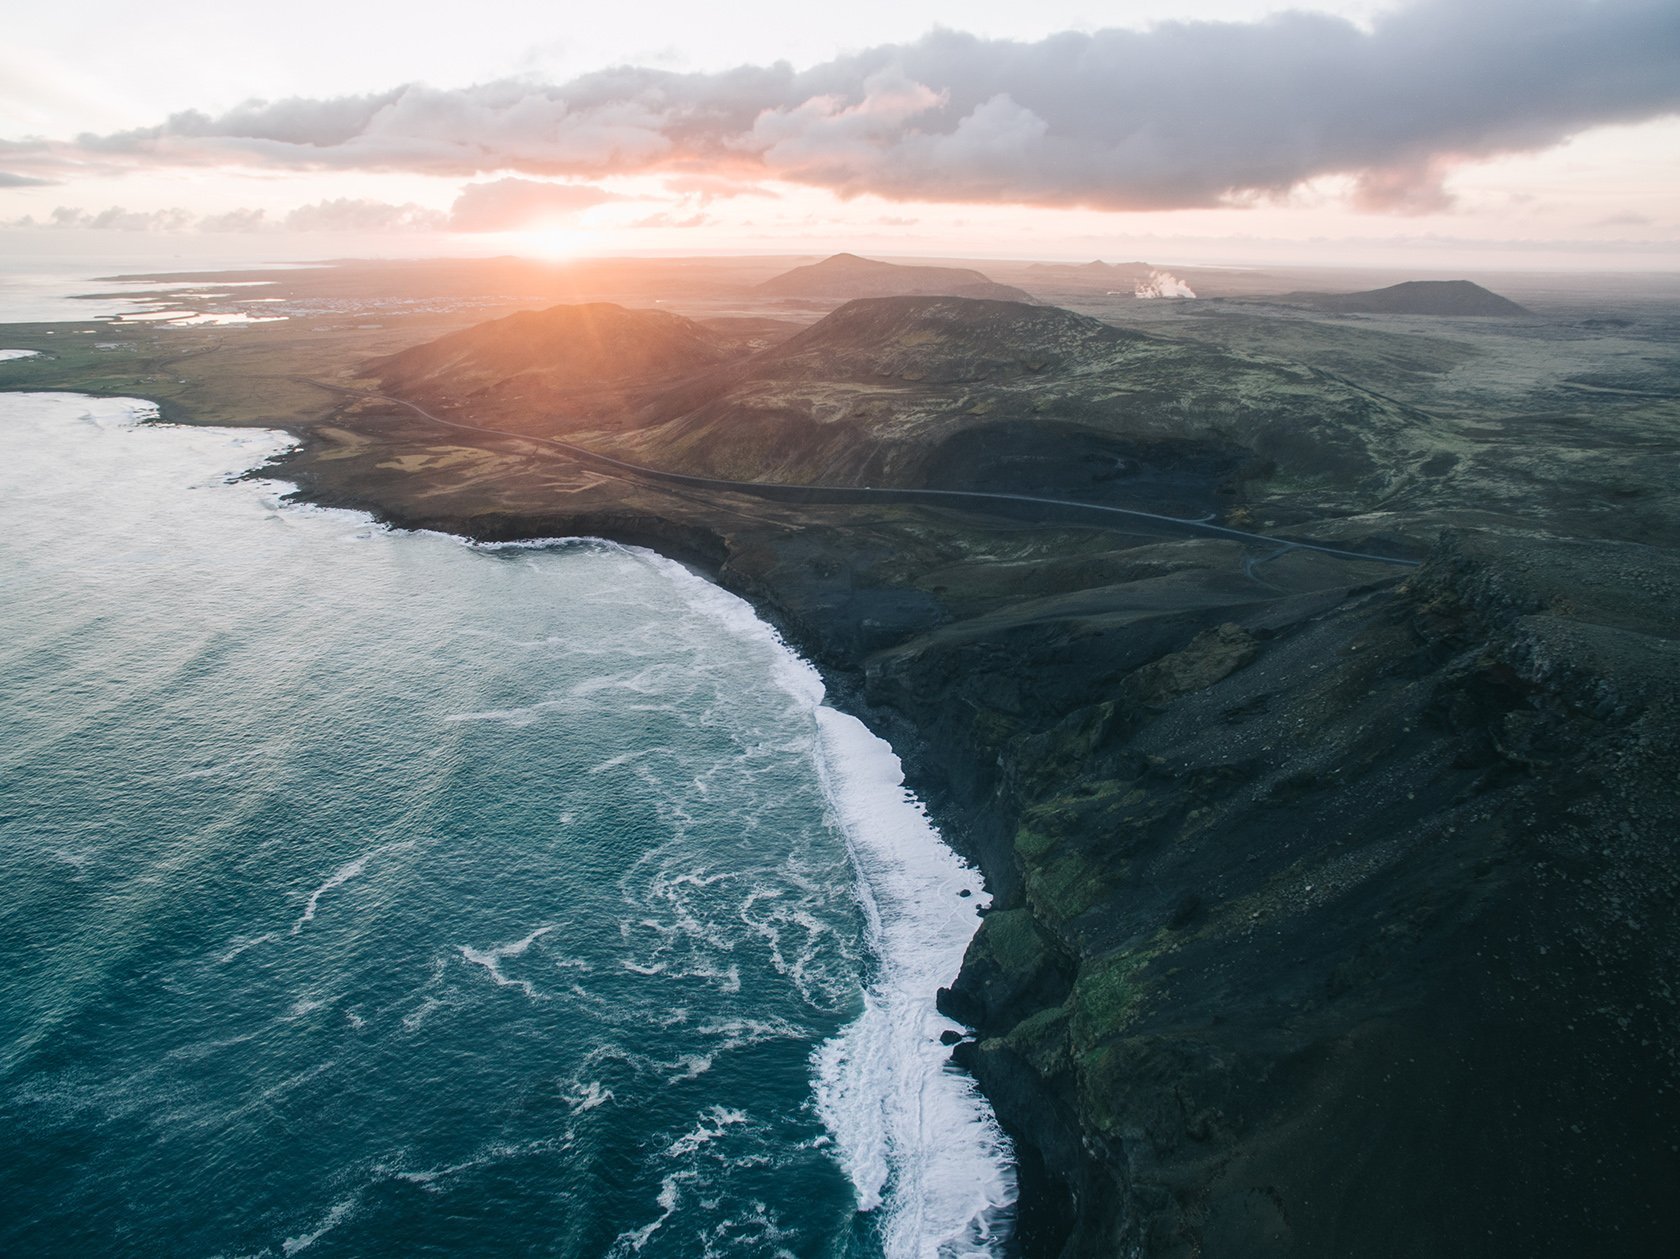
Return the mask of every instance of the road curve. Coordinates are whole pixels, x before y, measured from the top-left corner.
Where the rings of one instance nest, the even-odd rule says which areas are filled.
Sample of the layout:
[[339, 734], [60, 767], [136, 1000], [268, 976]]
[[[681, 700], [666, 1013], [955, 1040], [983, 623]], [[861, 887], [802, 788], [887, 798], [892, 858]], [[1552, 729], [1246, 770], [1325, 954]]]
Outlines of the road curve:
[[553, 438], [446, 419], [400, 397], [358, 390], [304, 377], [295, 378], [330, 391], [398, 405], [437, 425], [478, 434], [492, 434], [553, 447], [581, 462], [634, 480], [752, 496], [772, 501], [803, 503], [894, 503], [931, 506], [968, 507], [993, 514], [1009, 514], [1008, 507], [1034, 509], [1040, 518], [1050, 514], [1070, 523], [1111, 525], [1123, 520], [1165, 531], [1227, 539], [1287, 550], [1311, 551], [1344, 559], [1416, 568], [1417, 560], [1371, 554], [1241, 530], [1211, 523], [1137, 510], [1038, 496], [979, 491], [821, 485], [738, 481], [672, 472], [631, 463]]

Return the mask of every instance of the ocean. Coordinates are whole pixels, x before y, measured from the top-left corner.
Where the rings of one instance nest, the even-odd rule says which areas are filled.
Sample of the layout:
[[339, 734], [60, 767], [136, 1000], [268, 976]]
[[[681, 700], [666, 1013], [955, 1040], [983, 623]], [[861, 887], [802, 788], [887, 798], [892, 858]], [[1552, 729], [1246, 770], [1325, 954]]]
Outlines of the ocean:
[[148, 403], [58, 394], [0, 395], [0, 1088], [0, 1255], [970, 1256], [999, 1252], [1014, 1195], [1008, 1144], [970, 1080], [948, 1064], [934, 991], [954, 977], [986, 892], [906, 793], [891, 748], [823, 701], [822, 680], [738, 599], [654, 553], [588, 539], [485, 546], [286, 502], [287, 485], [241, 476], [286, 447], [286, 434], [151, 424]]

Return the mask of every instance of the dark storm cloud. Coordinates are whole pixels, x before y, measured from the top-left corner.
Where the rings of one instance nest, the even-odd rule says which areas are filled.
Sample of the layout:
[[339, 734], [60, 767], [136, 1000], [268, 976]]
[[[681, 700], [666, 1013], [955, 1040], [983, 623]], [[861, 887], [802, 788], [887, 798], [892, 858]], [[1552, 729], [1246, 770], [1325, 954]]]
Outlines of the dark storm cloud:
[[[1680, 111], [1680, 4], [1663, 0], [1424, 0], [1378, 19], [1368, 32], [1340, 18], [1292, 12], [1252, 23], [1169, 23], [1144, 31], [1069, 32], [1030, 44], [940, 31], [911, 44], [878, 46], [798, 72], [784, 63], [699, 75], [623, 66], [552, 86], [503, 81], [449, 92], [415, 85], [368, 97], [251, 103], [219, 117], [186, 112], [152, 128], [40, 147], [38, 157], [150, 165], [218, 163], [473, 174], [502, 171], [573, 178], [656, 171], [749, 181], [768, 178], [903, 199], [1011, 202], [1131, 209], [1207, 206], [1283, 191], [1318, 175], [1352, 174], [1359, 203], [1371, 208], [1429, 211], [1446, 203], [1440, 180], [1457, 164], [1502, 153], [1542, 150], [1589, 126], [1649, 119]], [[21, 145], [9, 145], [8, 163], [18, 169]]]

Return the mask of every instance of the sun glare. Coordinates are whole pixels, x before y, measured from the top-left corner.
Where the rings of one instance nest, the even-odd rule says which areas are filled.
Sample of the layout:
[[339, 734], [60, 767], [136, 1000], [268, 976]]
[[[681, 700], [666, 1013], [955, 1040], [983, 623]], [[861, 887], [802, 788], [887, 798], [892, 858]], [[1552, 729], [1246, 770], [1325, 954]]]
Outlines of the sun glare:
[[544, 226], [527, 229], [517, 234], [522, 252], [531, 256], [549, 259], [569, 259], [588, 252], [589, 234], [586, 230], [572, 226]]

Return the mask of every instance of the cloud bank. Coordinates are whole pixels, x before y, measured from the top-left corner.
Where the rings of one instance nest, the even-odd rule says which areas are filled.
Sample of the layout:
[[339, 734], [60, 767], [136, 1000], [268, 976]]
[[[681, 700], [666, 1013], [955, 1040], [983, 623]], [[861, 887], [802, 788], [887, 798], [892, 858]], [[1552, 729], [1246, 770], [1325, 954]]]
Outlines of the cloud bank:
[[306, 232], [376, 232], [441, 230], [448, 219], [440, 213], [412, 203], [399, 205], [358, 198], [337, 198], [299, 207], [285, 216], [284, 225], [287, 230]]
[[356, 233], [441, 231], [449, 227], [449, 216], [412, 203], [398, 205], [371, 200], [340, 198], [299, 207], [274, 219], [263, 208], [239, 208], [225, 212], [202, 215], [180, 206], [140, 212], [117, 206], [96, 212], [60, 205], [42, 220], [29, 215], [0, 223], [0, 227], [179, 233], [245, 233], [271, 231]]
[[[0, 142], [8, 169], [58, 179], [69, 169], [235, 164], [262, 167], [579, 178], [650, 172], [798, 182], [850, 196], [1141, 209], [1210, 207], [1278, 193], [1323, 175], [1352, 175], [1357, 205], [1376, 210], [1429, 211], [1447, 203], [1441, 180], [1458, 164], [1504, 153], [1543, 150], [1591, 126], [1639, 121], [1680, 112], [1680, 5], [1667, 0], [1420, 0], [1362, 29], [1343, 19], [1294, 11], [1251, 23], [1175, 22], [1140, 31], [1066, 33], [1028, 44], [939, 30], [912, 44], [878, 46], [799, 71], [784, 63], [696, 75], [626, 65], [550, 86], [509, 80], [449, 91], [414, 84], [367, 96], [251, 102], [217, 117], [186, 111], [154, 127], [64, 142]], [[522, 195], [512, 187], [456, 208], [456, 215], [498, 217], [492, 198]]]
[[43, 227], [106, 230], [219, 233], [277, 231], [316, 233], [464, 232], [471, 233], [513, 231], [572, 219], [583, 210], [621, 198], [586, 185], [558, 184], [509, 178], [464, 186], [447, 214], [413, 203], [398, 204], [361, 198], [336, 198], [301, 206], [274, 218], [263, 208], [245, 207], [203, 216], [181, 207], [150, 211], [131, 211], [119, 206], [96, 212], [61, 205], [42, 221], [29, 216], [0, 223], [0, 227]]

